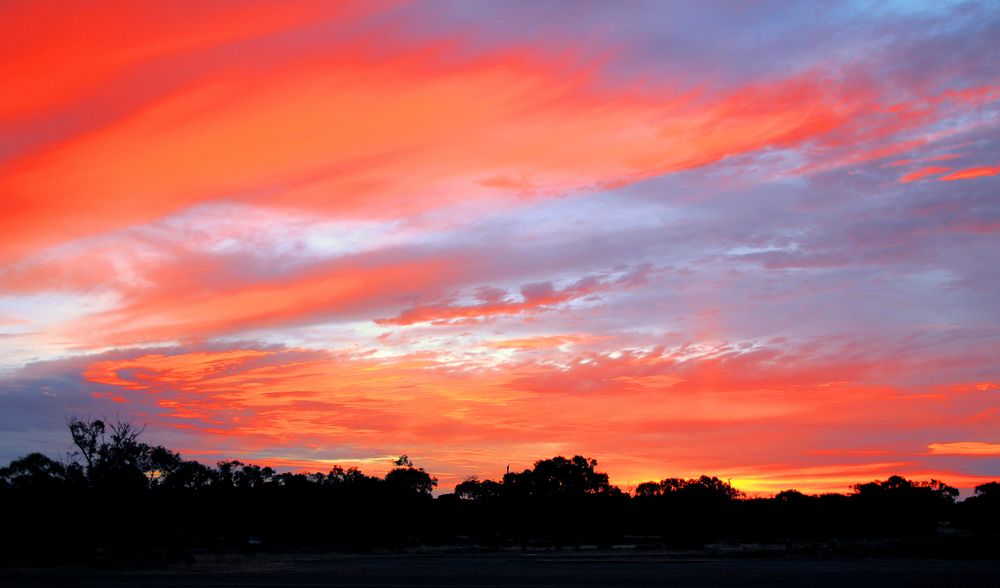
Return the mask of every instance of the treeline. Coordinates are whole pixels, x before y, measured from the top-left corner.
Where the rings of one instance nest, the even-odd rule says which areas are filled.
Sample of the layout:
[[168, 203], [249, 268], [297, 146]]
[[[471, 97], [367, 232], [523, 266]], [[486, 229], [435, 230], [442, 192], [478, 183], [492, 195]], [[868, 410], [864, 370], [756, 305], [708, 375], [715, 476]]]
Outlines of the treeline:
[[696, 548], [718, 541], [820, 545], [838, 541], [908, 541], [930, 550], [955, 549], [958, 555], [996, 556], [1000, 526], [1000, 484], [993, 482], [977, 487], [975, 496], [957, 503], [958, 490], [938, 481], [917, 482], [898, 477], [855, 485], [852, 494], [805, 495], [790, 489], [771, 498], [749, 498], [725, 481], [708, 476], [692, 479], [671, 478], [640, 484], [630, 494], [610, 484], [607, 474], [597, 471], [597, 461], [579, 456], [539, 460], [531, 469], [508, 473], [500, 481], [471, 479], [457, 485], [453, 493], [432, 497], [438, 481], [403, 455], [383, 477], [369, 476], [355, 468], [333, 467], [328, 473], [294, 474], [232, 460], [209, 467], [165, 448], [140, 442], [141, 430], [128, 423], [70, 419], [68, 424], [76, 450], [65, 463], [34, 452], [0, 469], [0, 495], [4, 524], [0, 547], [7, 563], [59, 561], [127, 561], [184, 557], [192, 549], [261, 549], [303, 547], [368, 550], [432, 544], [536, 547], [632, 544], [649, 547]]

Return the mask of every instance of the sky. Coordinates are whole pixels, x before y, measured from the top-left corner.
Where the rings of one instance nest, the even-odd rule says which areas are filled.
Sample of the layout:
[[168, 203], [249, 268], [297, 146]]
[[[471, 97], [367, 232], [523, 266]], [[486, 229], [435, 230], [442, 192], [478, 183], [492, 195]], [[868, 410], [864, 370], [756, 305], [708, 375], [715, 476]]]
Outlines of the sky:
[[969, 489], [1000, 474], [1000, 2], [593, 2], [509, 1], [58, 2], [0, 3], [0, 405], [0, 463], [34, 451], [60, 456], [71, 450], [66, 417], [118, 418], [147, 426], [143, 437], [206, 463], [230, 458], [298, 471], [327, 471], [334, 463], [378, 474], [402, 453], [438, 477], [444, 492], [468, 477], [493, 478], [557, 454], [593, 456], [622, 488], [670, 476], [716, 475], [751, 493], [849, 491], [849, 485], [899, 474]]

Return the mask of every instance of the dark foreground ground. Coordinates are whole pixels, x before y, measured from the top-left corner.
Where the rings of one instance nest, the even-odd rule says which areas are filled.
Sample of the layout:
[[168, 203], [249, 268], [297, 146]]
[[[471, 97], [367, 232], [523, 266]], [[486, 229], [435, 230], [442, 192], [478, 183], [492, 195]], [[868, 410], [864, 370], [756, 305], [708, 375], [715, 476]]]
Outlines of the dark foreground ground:
[[335, 555], [327, 554], [262, 554], [251, 557], [230, 556], [157, 570], [99, 570], [79, 568], [0, 570], [0, 585], [34, 587], [109, 587], [132, 586], [164, 587], [393, 586], [558, 586], [579, 588], [590, 586], [626, 586], [735, 587], [751, 586], [866, 587], [919, 586], [975, 588], [1000, 586], [1000, 561], [969, 560], [761, 559], [705, 559], [673, 554], [646, 554], [607, 552], [484, 553], [478, 554]]

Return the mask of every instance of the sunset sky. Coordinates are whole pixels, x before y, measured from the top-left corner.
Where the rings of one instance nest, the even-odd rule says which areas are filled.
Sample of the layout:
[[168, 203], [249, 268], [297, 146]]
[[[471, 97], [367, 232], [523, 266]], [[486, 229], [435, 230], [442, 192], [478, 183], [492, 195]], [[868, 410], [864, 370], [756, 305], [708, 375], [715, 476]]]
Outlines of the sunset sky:
[[0, 462], [37, 450], [55, 456], [70, 450], [66, 416], [108, 416], [147, 425], [144, 438], [210, 464], [227, 457], [294, 470], [327, 471], [334, 463], [382, 474], [402, 452], [440, 478], [443, 492], [470, 475], [494, 478], [556, 454], [593, 456], [621, 487], [669, 476], [717, 475], [748, 491], [847, 491], [849, 484], [899, 474], [968, 488], [1000, 477], [1000, 10], [998, 2], [485, 2], [180, 1], [162, 2], [8, 2], [0, 12]]

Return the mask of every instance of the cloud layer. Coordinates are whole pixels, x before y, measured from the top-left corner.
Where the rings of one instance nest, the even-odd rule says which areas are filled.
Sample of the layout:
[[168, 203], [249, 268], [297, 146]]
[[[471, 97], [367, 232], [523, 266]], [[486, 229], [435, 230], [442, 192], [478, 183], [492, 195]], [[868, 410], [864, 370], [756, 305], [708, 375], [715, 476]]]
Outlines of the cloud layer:
[[588, 4], [568, 15], [560, 3], [293, 3], [59, 6], [13, 5], [0, 8], [1, 74], [19, 88], [0, 99], [0, 418], [1, 460], [33, 450], [67, 450], [61, 420], [72, 414], [115, 414], [149, 423], [148, 433], [201, 460], [236, 457], [313, 470], [336, 462], [377, 468], [386, 455], [408, 453], [449, 483], [560, 453], [592, 454], [624, 485], [667, 475], [722, 474], [748, 490], [844, 490], [848, 483], [901, 472], [969, 487], [996, 475], [1000, 336], [999, 204], [1000, 20], [990, 4], [813, 8], [756, 4], [678, 5], [669, 19], [657, 2], [633, 9]]

